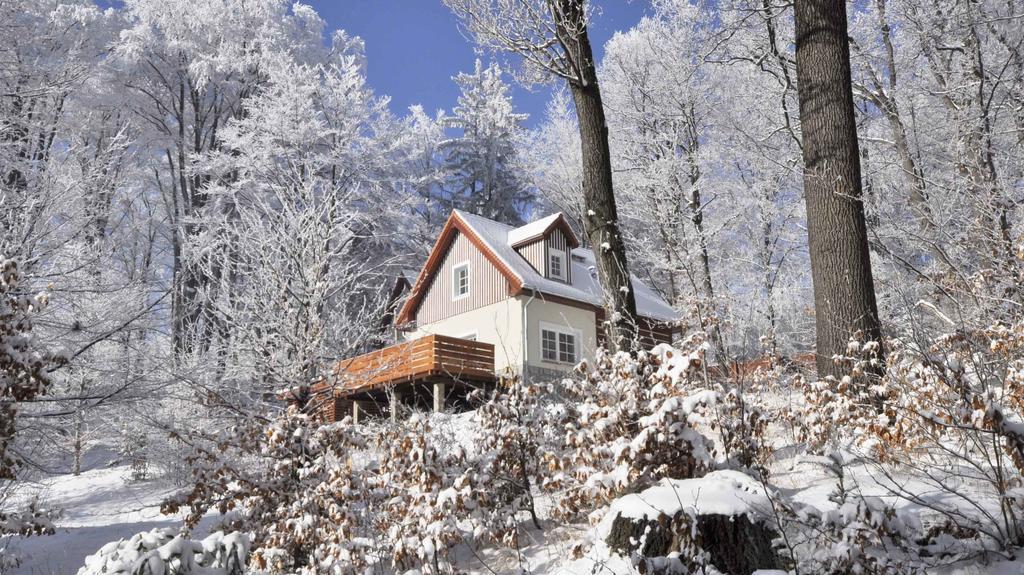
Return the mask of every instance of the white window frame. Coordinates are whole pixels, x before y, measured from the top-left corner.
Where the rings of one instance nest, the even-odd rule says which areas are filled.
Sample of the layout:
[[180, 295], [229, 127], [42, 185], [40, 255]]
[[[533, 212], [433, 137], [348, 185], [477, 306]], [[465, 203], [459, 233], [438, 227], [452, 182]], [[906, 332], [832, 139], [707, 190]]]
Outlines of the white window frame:
[[[557, 279], [564, 282], [567, 281], [567, 271], [566, 252], [562, 250], [551, 248], [549, 248], [547, 260], [548, 274], [549, 278]], [[552, 257], [557, 257], [560, 265], [560, 274], [556, 275], [552, 272], [551, 262]]]
[[[579, 360], [579, 339], [575, 333], [570, 333], [560, 332], [558, 339], [558, 350], [559, 362], [575, 365]], [[563, 335], [567, 340], [571, 337], [572, 352], [571, 359], [562, 359], [563, 353]], [[569, 341], [564, 342], [568, 347]]]
[[459, 336], [457, 337], [460, 339], [475, 341], [478, 341], [478, 331], [472, 331]]
[[[472, 282], [470, 266], [468, 260], [460, 262], [452, 267], [452, 301], [457, 301], [469, 297], [472, 287]], [[466, 293], [459, 293], [460, 286], [459, 283], [459, 271], [464, 268], [466, 272]]]
[[[538, 334], [539, 338], [540, 356], [543, 363], [554, 363], [564, 365], [574, 365], [581, 361], [582, 355], [582, 331], [570, 327], [552, 324], [545, 322], [540, 322]], [[561, 361], [560, 334], [573, 337], [574, 357], [572, 361]], [[551, 359], [544, 357], [544, 331], [552, 332], [556, 334], [555, 341], [555, 349], [556, 359]]]
[[[540, 340], [541, 358], [543, 362], [547, 362], [558, 363], [558, 332], [554, 330], [541, 327], [540, 332]], [[554, 334], [554, 358], [548, 358], [545, 354], [544, 337], [546, 331]]]

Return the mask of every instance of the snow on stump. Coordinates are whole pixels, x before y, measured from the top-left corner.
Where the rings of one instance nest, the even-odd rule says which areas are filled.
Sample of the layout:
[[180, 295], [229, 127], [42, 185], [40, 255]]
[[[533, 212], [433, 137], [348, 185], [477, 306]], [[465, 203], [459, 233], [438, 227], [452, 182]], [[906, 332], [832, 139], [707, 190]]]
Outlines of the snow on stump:
[[598, 528], [598, 532], [610, 548], [623, 555], [631, 557], [642, 572], [692, 572], [706, 565], [712, 565], [723, 573], [731, 575], [747, 575], [758, 570], [779, 569], [781, 564], [772, 544], [777, 534], [764, 523], [770, 516], [771, 504], [761, 485], [751, 477], [737, 471], [717, 471], [698, 479], [677, 480], [665, 479], [655, 486], [638, 493], [624, 496], [614, 501]]

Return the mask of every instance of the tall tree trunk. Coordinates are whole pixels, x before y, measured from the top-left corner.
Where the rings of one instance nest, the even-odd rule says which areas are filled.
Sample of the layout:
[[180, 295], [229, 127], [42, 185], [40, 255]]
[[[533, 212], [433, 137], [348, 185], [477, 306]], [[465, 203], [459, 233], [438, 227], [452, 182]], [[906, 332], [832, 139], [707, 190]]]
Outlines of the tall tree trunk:
[[74, 426], [73, 451], [73, 465], [72, 474], [77, 477], [81, 474], [84, 448], [84, 415], [81, 410], [81, 406], [82, 402], [79, 402], [78, 410], [73, 417], [75, 421]]
[[866, 340], [881, 341], [881, 330], [873, 282], [863, 204], [859, 155], [851, 82], [846, 9], [844, 0], [798, 0], [795, 5], [797, 79], [802, 129], [804, 169], [804, 190], [807, 213], [808, 237], [816, 313], [817, 367], [819, 377], [844, 375], [831, 359], [834, 354], [845, 354], [849, 339], [856, 333]]
[[[705, 304], [709, 313], [717, 316], [717, 299], [711, 272], [708, 238], [704, 228], [703, 209], [700, 186], [701, 173], [697, 160], [699, 141], [695, 126], [695, 117], [691, 103], [688, 110], [688, 143], [687, 162], [689, 169], [689, 181], [690, 195], [688, 206], [690, 210], [692, 222], [697, 236], [702, 275], [702, 286], [706, 300]], [[711, 318], [709, 333], [717, 361], [720, 366], [726, 366], [729, 360], [718, 317]]]
[[777, 315], [773, 297], [777, 274], [772, 268], [774, 251], [772, 233], [772, 224], [769, 216], [762, 213], [762, 248], [761, 261], [763, 269], [763, 275], [762, 284], [766, 299], [766, 317], [768, 321], [768, 329], [767, 340], [762, 342], [766, 345], [769, 356], [770, 364], [773, 368], [778, 357], [777, 324]]
[[585, 24], [586, 19], [583, 0], [559, 0], [560, 15], [557, 19], [560, 37], [578, 73], [578, 80], [569, 82], [577, 114], [581, 140], [584, 200], [586, 205], [585, 231], [595, 255], [600, 282], [605, 294], [607, 340], [612, 350], [630, 351], [636, 334], [636, 304], [614, 195], [607, 125], [591, 46]]

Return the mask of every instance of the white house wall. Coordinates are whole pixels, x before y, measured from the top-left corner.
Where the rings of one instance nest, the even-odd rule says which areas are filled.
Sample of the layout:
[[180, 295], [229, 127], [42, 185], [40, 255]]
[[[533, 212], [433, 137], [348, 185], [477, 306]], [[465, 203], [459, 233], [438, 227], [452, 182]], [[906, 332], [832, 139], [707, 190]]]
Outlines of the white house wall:
[[[540, 329], [542, 323], [570, 329], [578, 333], [581, 358], [593, 362], [597, 347], [595, 312], [588, 310], [544, 300], [539, 296], [528, 304], [526, 312], [528, 351], [526, 364], [534, 368], [564, 371], [572, 370], [573, 365], [542, 360]], [[518, 296], [525, 303], [530, 297]]]
[[[540, 295], [530, 300], [529, 296], [510, 296], [508, 281], [461, 231], [455, 237], [425, 293], [416, 315], [416, 329], [406, 334], [406, 340], [433, 334], [464, 338], [469, 337], [495, 345], [495, 373], [523, 373], [525, 364], [532, 372], [555, 373], [569, 371], [573, 365], [542, 360], [540, 331], [542, 323], [576, 332], [580, 358], [592, 361], [597, 347], [595, 311], [548, 301]], [[520, 253], [538, 267], [538, 271], [546, 275], [547, 251], [552, 248], [566, 252], [566, 269], [572, 268], [566, 239], [561, 230], [555, 229], [545, 239], [520, 248]], [[467, 261], [470, 268], [470, 294], [464, 298], [453, 299], [452, 269]], [[525, 313], [526, 324], [524, 327], [524, 307], [530, 301]]]
[[523, 362], [523, 329], [522, 304], [520, 298], [506, 298], [501, 301], [481, 307], [428, 324], [419, 324], [414, 332], [407, 334], [407, 339], [413, 339], [427, 335], [441, 335], [464, 338], [472, 336], [478, 341], [493, 344], [495, 348], [495, 372], [500, 375], [510, 369], [512, 373], [520, 373]]

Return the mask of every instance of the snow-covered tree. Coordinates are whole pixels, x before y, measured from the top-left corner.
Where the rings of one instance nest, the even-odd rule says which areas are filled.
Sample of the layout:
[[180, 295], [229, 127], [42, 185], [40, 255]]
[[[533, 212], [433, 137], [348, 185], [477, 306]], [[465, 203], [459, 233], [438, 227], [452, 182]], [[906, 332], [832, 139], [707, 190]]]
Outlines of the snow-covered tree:
[[[765, 71], [746, 67], [744, 50], [760, 50], [760, 31], [731, 30], [733, 12], [718, 13], [705, 5], [658, 1], [652, 14], [610, 40], [600, 68], [607, 106], [617, 188], [629, 201], [623, 204], [624, 223], [636, 271], [680, 309], [694, 309], [706, 328], [718, 363], [733, 355], [780, 353], [779, 339], [788, 351], [805, 340], [804, 333], [794, 333], [792, 314], [782, 319], [779, 309], [798, 312], [806, 300], [801, 299], [800, 251], [805, 243], [800, 225], [799, 183], [791, 169], [799, 157], [799, 148], [785, 129], [785, 116], [776, 115], [778, 110], [796, 102], [781, 86], [779, 99], [765, 97]], [[534, 152], [532, 141], [524, 146], [523, 156], [536, 159], [539, 166], [569, 163], [570, 150]], [[557, 117], [545, 122], [541, 133], [557, 133]], [[731, 32], [736, 43], [719, 43], [719, 36]], [[714, 26], [721, 19], [724, 30]]]
[[455, 79], [461, 90], [457, 105], [443, 121], [446, 128], [457, 131], [456, 136], [442, 143], [441, 150], [445, 156], [447, 199], [452, 206], [492, 219], [515, 225], [521, 224], [530, 211], [534, 195], [520, 172], [515, 160], [515, 144], [523, 131], [521, 125], [528, 116], [514, 111], [508, 84], [503, 81], [501, 68], [493, 63], [485, 68], [478, 58], [473, 72], [459, 74]]
[[202, 231], [199, 217], [211, 197], [205, 191], [211, 176], [195, 169], [195, 162], [205, 153], [225, 150], [220, 131], [243, 112], [243, 101], [265, 81], [264, 58], [274, 54], [292, 54], [301, 61], [321, 56], [326, 50], [322, 44], [323, 22], [311, 8], [278, 0], [201, 3], [139, 0], [126, 3], [123, 16], [128, 23], [113, 49], [113, 64], [125, 71], [125, 103], [143, 132], [152, 166], [148, 171], [164, 205], [172, 271], [172, 334], [176, 354], [207, 346], [217, 332], [210, 325], [198, 293], [224, 278], [206, 276], [186, 263], [185, 239]]
[[637, 308], [630, 278], [630, 269], [613, 184], [607, 124], [595, 59], [588, 29], [594, 6], [584, 0], [445, 0], [445, 4], [459, 17], [481, 47], [514, 53], [523, 60], [522, 77], [532, 82], [546, 83], [553, 79], [565, 81], [574, 103], [580, 135], [583, 190], [586, 208], [584, 231], [595, 250], [599, 280], [604, 290], [606, 344], [615, 349], [629, 350], [633, 346]]
[[393, 238], [400, 252], [413, 255], [410, 263], [417, 264], [426, 259], [439, 231], [449, 217], [452, 205], [446, 196], [444, 184], [448, 176], [448, 169], [442, 151], [442, 144], [448, 139], [445, 134], [446, 113], [440, 110], [432, 117], [420, 106], [411, 106], [408, 115], [393, 125], [395, 135], [381, 134], [381, 141], [393, 141], [391, 181], [396, 197], [403, 198], [397, 208], [403, 212], [397, 219], [406, 220], [405, 234]]
[[538, 202], [543, 207], [540, 212], [562, 211], [584, 242], [587, 238], [583, 232], [586, 212], [583, 195], [581, 146], [579, 140], [579, 128], [569, 95], [563, 89], [555, 92], [546, 109], [545, 117], [539, 126], [525, 134], [519, 146], [518, 156], [522, 169], [538, 192]]
[[374, 143], [373, 125], [383, 105], [365, 86], [360, 42], [339, 34], [332, 61], [308, 66], [285, 58], [263, 64], [268, 83], [243, 103], [243, 116], [224, 125], [220, 135], [229, 152], [209, 154], [197, 166], [211, 182], [203, 191], [207, 204], [194, 223], [198, 232], [186, 239], [186, 262], [207, 276], [222, 279], [199, 292], [219, 344], [209, 353], [222, 373], [208, 372], [210, 391], [227, 394], [222, 399], [231, 405], [288, 387], [310, 385], [323, 376], [333, 360], [368, 345], [382, 302], [382, 278], [387, 269], [388, 238], [394, 233], [383, 214], [389, 199], [375, 178], [384, 161]]
[[[708, 199], [706, 171], [717, 169], [712, 160], [718, 148], [708, 132], [711, 115], [721, 92], [700, 60], [702, 18], [708, 17], [695, 6], [686, 5], [660, 18], [645, 18], [627, 33], [618, 34], [609, 42], [601, 70], [606, 79], [605, 103], [609, 110], [610, 125], [620, 186], [630, 200], [623, 203], [623, 214], [644, 236], [636, 240], [656, 246], [640, 265], [651, 274], [657, 274], [668, 287], [668, 296], [676, 305], [685, 301], [684, 292], [699, 301], [699, 313], [706, 323], [717, 361], [724, 364], [728, 356], [716, 317], [721, 300], [716, 290], [709, 245], [715, 240], [705, 220], [713, 195]], [[664, 53], [676, 55], [673, 59], [663, 58]], [[634, 245], [633, 252], [643, 251]]]

